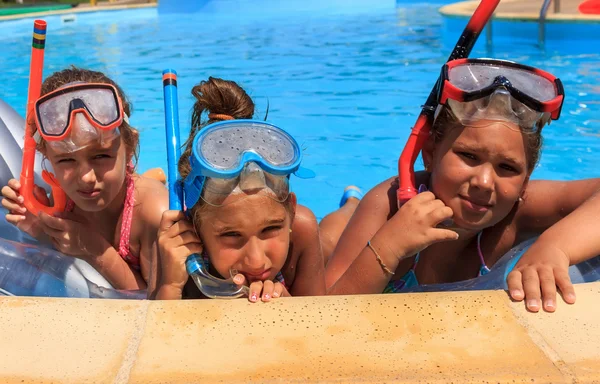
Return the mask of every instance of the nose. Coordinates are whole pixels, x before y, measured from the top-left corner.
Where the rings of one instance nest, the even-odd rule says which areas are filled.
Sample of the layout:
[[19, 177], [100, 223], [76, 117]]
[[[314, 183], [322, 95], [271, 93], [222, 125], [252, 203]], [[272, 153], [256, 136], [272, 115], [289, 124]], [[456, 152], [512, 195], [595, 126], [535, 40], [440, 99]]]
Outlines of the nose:
[[483, 164], [476, 169], [470, 181], [471, 187], [478, 189], [482, 191], [493, 191], [494, 187], [494, 180], [495, 172], [494, 167], [490, 164]]
[[265, 254], [262, 242], [259, 238], [255, 237], [251, 237], [247, 243], [244, 248], [244, 261], [247, 266], [251, 269], [256, 270], [262, 269], [265, 265]]
[[81, 181], [86, 184], [94, 184], [97, 180], [97, 179], [94, 168], [88, 164], [84, 163], [80, 165], [80, 167], [79, 172]]

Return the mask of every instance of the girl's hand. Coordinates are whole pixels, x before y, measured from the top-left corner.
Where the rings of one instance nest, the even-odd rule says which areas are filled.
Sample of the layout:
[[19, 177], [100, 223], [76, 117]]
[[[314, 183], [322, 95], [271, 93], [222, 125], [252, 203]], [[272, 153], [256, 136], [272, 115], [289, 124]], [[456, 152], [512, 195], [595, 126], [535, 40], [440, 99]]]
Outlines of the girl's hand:
[[110, 245], [110, 243], [89, 226], [85, 219], [70, 212], [64, 212], [59, 214], [59, 216], [51, 216], [41, 211], [38, 216], [41, 230], [48, 235], [53, 246], [59, 251], [67, 255], [82, 259], [89, 262], [103, 254]]
[[554, 312], [556, 308], [556, 299], [557, 285], [560, 290], [564, 301], [570, 304], [575, 303], [576, 295], [568, 273], [570, 258], [560, 249], [551, 245], [547, 245], [542, 241], [538, 240], [527, 250], [507, 277], [507, 282], [509, 294], [513, 300], [520, 301], [524, 299], [527, 309], [537, 313], [540, 309], [540, 297], [543, 303], [544, 311]]
[[441, 200], [435, 198], [434, 194], [430, 192], [423, 192], [411, 199], [400, 208], [392, 218], [385, 223], [376, 235], [378, 239], [383, 239], [380, 244], [389, 249], [398, 260], [412, 256], [434, 243], [458, 239], [458, 234], [452, 230], [436, 227], [440, 223], [451, 218], [453, 214], [452, 209], [444, 204]]
[[[248, 296], [248, 300], [251, 302], [256, 302], [260, 299], [264, 302], [269, 302], [272, 298], [287, 297], [291, 296], [283, 284], [279, 282], [274, 282], [270, 280], [266, 280], [264, 281], [255, 281], [250, 284]], [[234, 283], [238, 285], [244, 285], [246, 279], [243, 274], [236, 274], [233, 279]]]
[[[16, 226], [17, 228], [35, 238], [38, 238], [42, 232], [39, 223], [39, 219], [28, 211], [23, 204], [24, 200], [23, 196], [19, 194], [19, 192], [21, 185], [19, 181], [15, 179], [10, 179], [7, 186], [2, 187], [1, 193], [3, 197], [2, 202], [2, 206], [10, 212], [6, 216], [7, 222]], [[49, 206], [49, 200], [44, 189], [36, 185], [33, 191], [35, 197], [41, 202]]]
[[201, 254], [203, 250], [202, 244], [195, 231], [193, 224], [188, 221], [182, 211], [169, 210], [163, 213], [158, 234], [158, 242], [160, 269], [159, 285], [168, 285], [176, 289], [182, 290], [188, 279], [188, 275], [185, 264], [187, 257], [193, 254]]

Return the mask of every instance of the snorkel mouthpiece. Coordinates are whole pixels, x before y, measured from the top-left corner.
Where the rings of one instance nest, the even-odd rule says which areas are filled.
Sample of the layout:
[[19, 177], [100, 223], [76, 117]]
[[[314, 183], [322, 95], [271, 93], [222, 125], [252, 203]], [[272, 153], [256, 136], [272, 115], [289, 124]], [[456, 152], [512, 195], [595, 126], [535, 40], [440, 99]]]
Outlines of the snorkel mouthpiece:
[[244, 286], [239, 286], [233, 283], [232, 279], [221, 279], [211, 275], [208, 271], [208, 269], [200, 255], [195, 254], [188, 257], [186, 261], [186, 268], [187, 272], [194, 281], [200, 291], [207, 297], [213, 299], [217, 298], [226, 299], [232, 299], [241, 297], [248, 294], [248, 287]]

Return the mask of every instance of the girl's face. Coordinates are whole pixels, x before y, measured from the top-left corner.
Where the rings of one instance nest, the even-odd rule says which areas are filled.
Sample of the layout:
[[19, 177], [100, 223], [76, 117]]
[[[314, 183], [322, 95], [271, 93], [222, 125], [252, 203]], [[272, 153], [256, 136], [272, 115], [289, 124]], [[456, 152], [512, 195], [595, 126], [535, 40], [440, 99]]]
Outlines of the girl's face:
[[441, 141], [435, 144], [432, 151], [424, 154], [424, 159], [431, 169], [431, 186], [433, 193], [454, 211], [453, 220], [456, 225], [466, 229], [479, 230], [496, 224], [508, 215], [524, 189], [529, 177], [526, 154], [526, 139], [517, 126], [504, 122], [489, 121], [489, 124], [480, 124], [476, 127], [460, 127], [449, 130]]
[[121, 137], [118, 137], [112, 141], [105, 143], [96, 142], [75, 152], [67, 153], [61, 153], [46, 144], [46, 155], [52, 165], [57, 180], [69, 198], [82, 210], [90, 212], [97, 212], [103, 210], [112, 202], [121, 190], [125, 182], [127, 158], [126, 150]]
[[[203, 242], [204, 250], [209, 256], [213, 267], [221, 276], [227, 278], [231, 277], [230, 271], [235, 270], [244, 275], [249, 283], [256, 281], [272, 280], [282, 268], [287, 258], [290, 242], [290, 233], [292, 218], [282, 203], [278, 202], [261, 192], [248, 195], [244, 194], [231, 194], [225, 201], [223, 206], [217, 207], [208, 206], [202, 214], [202, 218], [199, 230], [199, 235]], [[296, 199], [294, 194], [290, 194], [291, 202], [295, 212]]]

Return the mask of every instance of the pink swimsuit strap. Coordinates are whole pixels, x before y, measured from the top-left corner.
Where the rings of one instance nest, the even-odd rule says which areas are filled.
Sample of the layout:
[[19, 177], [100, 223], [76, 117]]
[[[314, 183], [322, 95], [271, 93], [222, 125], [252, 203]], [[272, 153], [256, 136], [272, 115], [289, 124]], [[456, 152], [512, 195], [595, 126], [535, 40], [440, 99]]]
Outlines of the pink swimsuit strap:
[[133, 254], [130, 249], [130, 236], [132, 223], [134, 203], [135, 203], [134, 192], [135, 191], [133, 178], [128, 171], [126, 180], [127, 188], [123, 211], [120, 237], [118, 253], [129, 265], [136, 269], [140, 269], [140, 261], [139, 257]]

